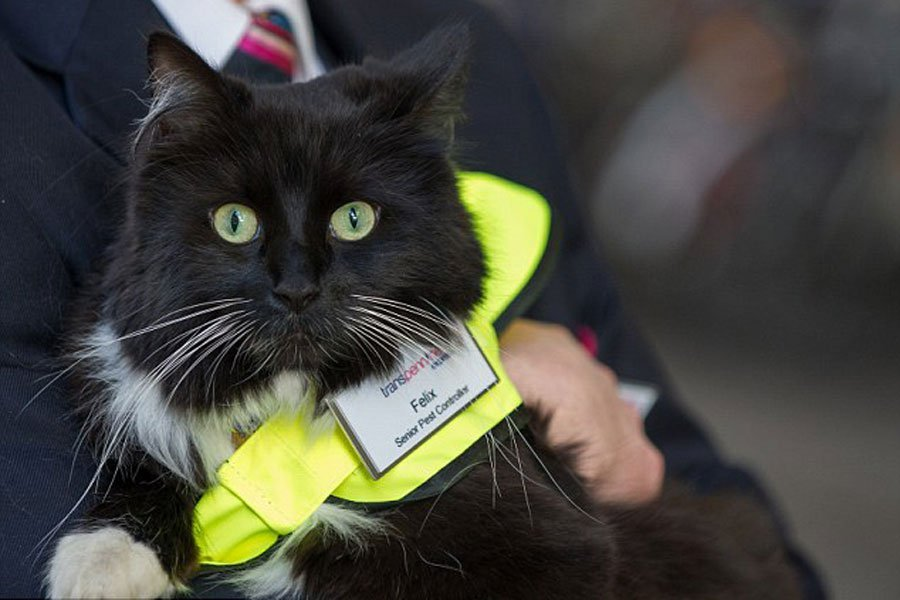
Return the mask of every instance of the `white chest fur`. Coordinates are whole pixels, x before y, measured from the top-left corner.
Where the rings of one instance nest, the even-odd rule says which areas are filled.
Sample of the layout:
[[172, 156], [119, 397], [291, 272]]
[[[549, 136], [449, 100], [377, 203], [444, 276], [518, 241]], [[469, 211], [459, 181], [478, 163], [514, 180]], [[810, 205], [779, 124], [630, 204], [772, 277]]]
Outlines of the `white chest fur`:
[[232, 430], [249, 430], [277, 412], [301, 410], [306, 403], [307, 379], [298, 371], [286, 371], [275, 377], [268, 388], [253, 396], [234, 401], [227, 408], [203, 414], [187, 415], [173, 409], [156, 372], [135, 368], [123, 352], [120, 338], [110, 324], [101, 322], [83, 344], [78, 359], [87, 362], [89, 376], [101, 382], [107, 396], [94, 402], [89, 419], [90, 425], [101, 432], [104, 443], [101, 460], [117, 459], [119, 450], [129, 444], [137, 445], [170, 471], [187, 481], [196, 484], [196, 460], [209, 481], [214, 481], [216, 468], [233, 453]]

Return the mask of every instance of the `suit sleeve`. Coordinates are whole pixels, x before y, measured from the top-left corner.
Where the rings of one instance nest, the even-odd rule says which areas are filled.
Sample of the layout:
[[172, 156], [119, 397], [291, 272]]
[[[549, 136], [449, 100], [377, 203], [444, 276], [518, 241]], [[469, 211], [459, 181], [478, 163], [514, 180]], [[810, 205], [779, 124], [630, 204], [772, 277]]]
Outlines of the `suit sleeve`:
[[69, 417], [70, 411], [56, 350], [66, 308], [75, 286], [89, 270], [89, 259], [104, 243], [97, 212], [103, 209], [113, 162], [73, 127], [63, 107], [61, 91], [54, 77], [22, 62], [0, 34], [0, 246], [0, 417], [4, 426], [0, 441], [0, 505], [2, 540], [0, 544], [0, 590], [9, 597], [35, 597], [40, 595], [40, 585], [56, 526], [64, 520], [67, 529], [86, 503], [81, 501], [96, 469], [86, 452], [76, 453], [78, 428]]

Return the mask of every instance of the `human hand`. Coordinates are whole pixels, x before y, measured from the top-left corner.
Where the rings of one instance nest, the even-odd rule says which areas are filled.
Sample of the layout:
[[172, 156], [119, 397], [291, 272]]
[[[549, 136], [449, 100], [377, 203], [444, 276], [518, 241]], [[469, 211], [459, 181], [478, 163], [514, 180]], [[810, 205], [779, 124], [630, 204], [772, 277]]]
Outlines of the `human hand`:
[[664, 472], [664, 460], [661, 454], [645, 435], [640, 413], [618, 397], [616, 374], [590, 356], [568, 330], [561, 326], [518, 318], [501, 336], [501, 359], [508, 374], [529, 409], [546, 419], [545, 442], [551, 449], [577, 448], [572, 466], [591, 494], [599, 501], [629, 504], [644, 503], [657, 497], [661, 491]]

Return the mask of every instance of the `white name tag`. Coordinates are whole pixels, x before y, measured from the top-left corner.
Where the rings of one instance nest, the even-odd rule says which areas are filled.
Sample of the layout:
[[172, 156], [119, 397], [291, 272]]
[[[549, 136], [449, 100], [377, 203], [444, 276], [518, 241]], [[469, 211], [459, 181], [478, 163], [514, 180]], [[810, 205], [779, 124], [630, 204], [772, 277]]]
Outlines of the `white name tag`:
[[371, 476], [377, 479], [409, 453], [497, 383], [498, 378], [467, 329], [463, 331], [460, 342], [453, 348], [405, 348], [397, 371], [382, 378], [373, 378], [326, 401], [366, 466]]

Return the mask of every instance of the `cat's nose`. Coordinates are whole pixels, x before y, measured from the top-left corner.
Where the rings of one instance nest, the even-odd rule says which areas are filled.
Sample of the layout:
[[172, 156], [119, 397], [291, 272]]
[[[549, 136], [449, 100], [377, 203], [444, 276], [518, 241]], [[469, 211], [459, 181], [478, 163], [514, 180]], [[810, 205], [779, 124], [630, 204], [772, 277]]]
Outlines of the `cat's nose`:
[[319, 291], [318, 287], [312, 284], [308, 284], [297, 286], [284, 281], [274, 288], [274, 294], [286, 307], [295, 312], [299, 312], [306, 308], [318, 295]]

